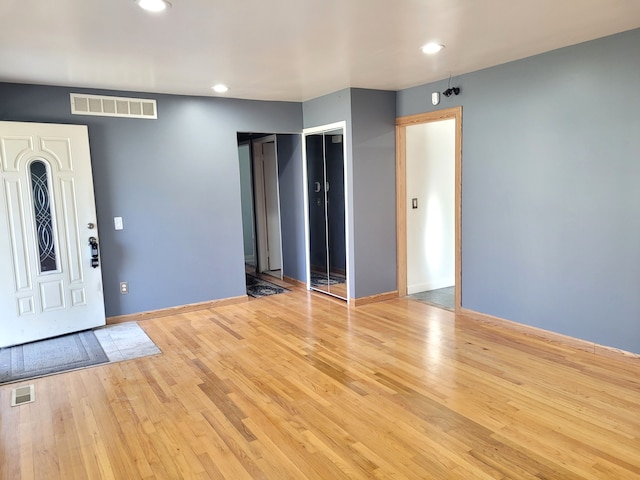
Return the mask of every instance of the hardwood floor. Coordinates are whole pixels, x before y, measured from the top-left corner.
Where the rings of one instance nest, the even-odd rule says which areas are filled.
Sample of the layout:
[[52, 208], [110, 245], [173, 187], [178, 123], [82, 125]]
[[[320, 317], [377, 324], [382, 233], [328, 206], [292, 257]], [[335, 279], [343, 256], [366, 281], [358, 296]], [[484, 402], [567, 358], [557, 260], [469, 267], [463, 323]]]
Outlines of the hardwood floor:
[[[609, 358], [551, 343], [504, 328], [479, 323], [404, 297], [351, 309], [337, 300], [300, 290], [244, 303], [149, 320], [140, 323], [164, 354], [0, 387], [0, 479], [169, 479], [203, 478], [224, 479], [500, 479], [504, 478], [611, 479], [640, 479], [640, 361], [632, 358]], [[18, 407], [9, 407], [11, 388], [34, 382], [37, 401]]]

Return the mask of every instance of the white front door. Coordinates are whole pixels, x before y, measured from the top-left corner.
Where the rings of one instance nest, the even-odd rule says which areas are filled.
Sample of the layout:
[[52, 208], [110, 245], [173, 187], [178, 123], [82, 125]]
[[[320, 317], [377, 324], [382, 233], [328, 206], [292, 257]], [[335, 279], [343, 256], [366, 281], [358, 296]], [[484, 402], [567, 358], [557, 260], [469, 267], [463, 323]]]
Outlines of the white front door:
[[98, 240], [98, 236], [87, 126], [12, 122], [0, 122], [0, 348], [104, 325], [105, 318], [100, 261], [97, 250], [90, 247], [90, 238]]

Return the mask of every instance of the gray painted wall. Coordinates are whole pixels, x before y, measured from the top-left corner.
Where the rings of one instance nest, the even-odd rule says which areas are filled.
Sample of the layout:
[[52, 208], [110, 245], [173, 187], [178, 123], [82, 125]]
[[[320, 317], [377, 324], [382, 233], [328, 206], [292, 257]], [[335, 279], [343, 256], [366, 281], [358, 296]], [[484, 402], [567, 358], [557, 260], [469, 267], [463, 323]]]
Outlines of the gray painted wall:
[[[431, 91], [446, 89], [447, 80], [397, 92], [396, 107], [398, 117], [463, 104], [462, 301], [465, 308], [640, 353], [640, 162], [640, 96], [633, 90], [640, 82], [640, 29], [461, 76], [452, 83], [462, 88], [462, 94], [431, 106]], [[0, 120], [88, 124], [89, 128], [102, 252], [107, 314], [111, 316], [240, 295], [244, 294], [242, 234], [236, 131], [297, 132], [304, 128], [346, 120], [349, 203], [355, 211], [350, 217], [350, 270], [356, 274], [349, 296], [359, 297], [388, 291], [395, 272], [390, 259], [395, 257], [394, 181], [388, 158], [394, 148], [386, 112], [391, 94], [348, 89], [300, 104], [113, 92], [0, 83]], [[70, 116], [69, 91], [152, 98], [158, 99], [159, 121]], [[298, 245], [300, 212], [286, 229], [297, 232], [290, 240]], [[122, 297], [118, 292], [118, 281], [129, 280], [131, 293]], [[113, 231], [113, 216], [123, 216], [126, 230]], [[299, 250], [291, 264], [301, 277]], [[381, 236], [377, 248], [369, 248], [365, 241]], [[385, 274], [370, 277], [369, 262]], [[298, 177], [295, 168], [285, 173]], [[287, 192], [293, 199], [301, 192]]]
[[[106, 313], [112, 316], [243, 295], [245, 290], [237, 131], [263, 131], [300, 132], [302, 123], [302, 106], [298, 103], [251, 101], [231, 99], [131, 93], [10, 84], [0, 84], [0, 119], [10, 121], [29, 121], [86, 124], [89, 130], [101, 247]], [[75, 92], [149, 98], [158, 100], [158, 120], [144, 120], [70, 115], [69, 94]], [[118, 283], [125, 280], [129, 282], [130, 294], [119, 295]], [[114, 231], [113, 216], [123, 216], [124, 230]]]
[[360, 89], [352, 89], [351, 95], [352, 111], [352, 127], [353, 173], [352, 177], [355, 268], [355, 298], [364, 297], [381, 293], [392, 292], [397, 289], [396, 274], [396, 207], [395, 184], [395, 112], [396, 92]]
[[640, 348], [640, 98], [636, 90], [640, 82], [640, 30], [635, 30], [465, 75], [453, 83], [463, 88], [460, 96], [446, 99], [436, 108], [430, 104], [431, 92], [445, 90], [447, 80], [400, 91], [397, 98], [398, 117], [458, 105], [463, 105], [462, 268], [462, 303], [465, 308], [638, 353]]
[[304, 184], [302, 161], [302, 142], [300, 134], [293, 134], [289, 135], [277, 134], [277, 151], [279, 175], [279, 183], [283, 262], [283, 274], [306, 283], [305, 229]]
[[302, 106], [303, 110], [303, 122], [304, 128], [311, 128], [342, 121], [346, 121], [349, 129], [351, 118], [351, 97], [352, 89], [345, 89], [310, 100], [303, 102]]

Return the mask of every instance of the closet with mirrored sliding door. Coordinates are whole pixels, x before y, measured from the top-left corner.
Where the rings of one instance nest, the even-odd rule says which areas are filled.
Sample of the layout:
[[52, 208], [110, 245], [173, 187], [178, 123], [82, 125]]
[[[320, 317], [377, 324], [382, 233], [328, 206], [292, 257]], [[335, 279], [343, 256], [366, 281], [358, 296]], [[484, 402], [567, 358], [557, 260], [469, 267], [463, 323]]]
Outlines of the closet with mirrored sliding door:
[[346, 196], [345, 191], [346, 184], [345, 163], [346, 156], [345, 137], [345, 124], [341, 123], [304, 130], [307, 214], [307, 258], [308, 288], [343, 299], [348, 300], [348, 284]]

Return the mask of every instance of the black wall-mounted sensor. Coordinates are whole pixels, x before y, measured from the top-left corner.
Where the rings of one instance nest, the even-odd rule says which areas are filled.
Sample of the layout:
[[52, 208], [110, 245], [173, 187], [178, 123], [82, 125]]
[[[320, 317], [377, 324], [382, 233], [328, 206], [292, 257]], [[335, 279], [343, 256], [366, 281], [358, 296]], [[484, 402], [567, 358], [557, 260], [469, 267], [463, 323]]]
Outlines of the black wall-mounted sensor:
[[455, 87], [453, 88], [449, 88], [442, 92], [444, 96], [449, 97], [452, 95], [459, 95], [460, 91], [461, 91], [459, 87]]

